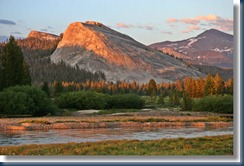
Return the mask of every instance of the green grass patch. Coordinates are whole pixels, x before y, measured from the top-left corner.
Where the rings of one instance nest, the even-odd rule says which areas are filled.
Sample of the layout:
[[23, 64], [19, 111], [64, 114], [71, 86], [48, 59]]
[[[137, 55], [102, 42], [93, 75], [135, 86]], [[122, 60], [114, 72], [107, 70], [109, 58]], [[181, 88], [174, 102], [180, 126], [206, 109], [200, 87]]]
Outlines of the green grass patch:
[[[180, 105], [175, 105], [171, 103], [169, 97], [164, 97], [164, 104], [161, 104], [159, 101], [159, 96], [149, 97], [151, 96], [144, 96], [142, 97], [145, 101], [145, 105], [144, 108], [149, 108], [153, 109], [158, 108], [180, 108]], [[182, 102], [182, 99], [180, 99], [180, 102]]]
[[36, 145], [26, 145], [18, 146], [0, 147], [0, 155], [195, 155], [233, 155], [233, 135], [225, 135], [223, 136], [200, 137], [198, 138], [183, 138], [171, 139], [151, 140], [147, 141], [129, 140], [112, 140], [99, 142], [77, 143], [58, 144]]

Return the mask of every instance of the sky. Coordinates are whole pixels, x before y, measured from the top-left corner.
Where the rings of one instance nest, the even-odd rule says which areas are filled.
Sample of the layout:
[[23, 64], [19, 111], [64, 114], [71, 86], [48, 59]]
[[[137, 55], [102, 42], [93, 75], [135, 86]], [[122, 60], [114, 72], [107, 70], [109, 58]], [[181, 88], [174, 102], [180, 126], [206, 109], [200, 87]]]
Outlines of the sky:
[[0, 39], [12, 35], [17, 38], [22, 37], [27, 37], [30, 31], [34, 30], [56, 34], [63, 33], [70, 23], [75, 22], [84, 22], [88, 20], [100, 22], [109, 27], [124, 34], [128, 35], [140, 42], [147, 45], [158, 42], [167, 41], [176, 41], [191, 38], [209, 29], [214, 28], [233, 35], [233, 0], [0, 0]]

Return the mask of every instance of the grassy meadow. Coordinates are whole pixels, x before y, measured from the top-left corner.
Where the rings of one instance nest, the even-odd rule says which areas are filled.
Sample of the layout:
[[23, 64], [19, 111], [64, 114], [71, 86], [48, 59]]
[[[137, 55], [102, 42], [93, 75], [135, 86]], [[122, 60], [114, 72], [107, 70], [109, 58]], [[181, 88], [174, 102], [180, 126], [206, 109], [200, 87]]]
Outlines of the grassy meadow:
[[16, 146], [0, 147], [0, 155], [233, 155], [233, 135], [226, 135], [224, 136], [216, 136], [196, 138], [180, 138], [172, 139], [150, 140], [146, 141], [130, 140], [114, 140], [98, 142], [78, 143], [55, 144], [39, 145], [28, 145]]

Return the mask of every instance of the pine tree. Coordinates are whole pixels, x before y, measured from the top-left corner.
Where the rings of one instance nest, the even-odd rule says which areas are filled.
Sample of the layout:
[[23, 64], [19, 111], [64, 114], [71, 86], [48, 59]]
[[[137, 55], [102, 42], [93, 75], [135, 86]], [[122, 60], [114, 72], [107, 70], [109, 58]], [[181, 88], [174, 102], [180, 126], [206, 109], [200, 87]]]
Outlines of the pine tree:
[[62, 92], [63, 94], [64, 89], [62, 83], [63, 82], [58, 81], [56, 83], [55, 81], [54, 90], [54, 96], [59, 96]]
[[224, 83], [223, 79], [222, 79], [218, 73], [217, 73], [214, 78], [214, 94], [218, 95], [221, 94], [223, 95], [225, 90]]
[[206, 77], [205, 81], [204, 90], [204, 96], [211, 95], [213, 95], [214, 87], [214, 82], [213, 78], [209, 73]]
[[172, 89], [169, 96], [169, 103], [172, 105], [176, 106], [180, 105], [180, 99], [179, 94], [180, 96], [179, 92], [180, 91], [178, 91], [174, 89], [175, 90]]
[[3, 47], [0, 53], [0, 82], [1, 82], [0, 86], [0, 90], [10, 86], [31, 84], [31, 79], [30, 75], [29, 66], [25, 63], [22, 51], [20, 47], [18, 45], [13, 36], [10, 36], [8, 43]]
[[49, 98], [50, 95], [50, 90], [47, 82], [45, 81], [41, 87], [42, 90], [46, 93]]
[[234, 81], [233, 83], [233, 78], [231, 79], [229, 79], [226, 84], [227, 93], [231, 95], [233, 95], [233, 89], [234, 91], [233, 87]]
[[176, 105], [180, 105], [180, 94], [178, 90], [175, 90], [174, 93], [174, 104]]
[[163, 92], [161, 92], [159, 97], [158, 104], [164, 105], [165, 103], [164, 99], [165, 93]]
[[188, 77], [185, 82], [184, 87], [185, 87], [185, 91], [187, 92], [190, 97], [194, 97], [196, 90], [196, 86], [194, 85], [195, 83], [194, 79], [192, 77]]
[[156, 82], [152, 79], [151, 79], [148, 84], [148, 90], [149, 94], [151, 97], [155, 97], [156, 96], [157, 88]]
[[185, 91], [183, 94], [183, 102], [181, 106], [183, 111], [190, 111], [192, 109], [193, 101]]
[[200, 78], [195, 81], [196, 85], [196, 98], [202, 98], [204, 95], [204, 80], [201, 78]]

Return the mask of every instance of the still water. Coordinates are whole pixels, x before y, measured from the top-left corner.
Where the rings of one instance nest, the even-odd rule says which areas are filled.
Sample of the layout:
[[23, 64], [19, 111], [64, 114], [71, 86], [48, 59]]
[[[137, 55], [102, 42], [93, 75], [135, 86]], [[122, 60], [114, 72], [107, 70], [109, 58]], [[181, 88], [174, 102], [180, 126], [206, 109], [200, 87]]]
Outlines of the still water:
[[0, 132], [0, 146], [16, 145], [31, 144], [52, 144], [57, 143], [80, 142], [94, 142], [106, 140], [120, 140], [124, 139], [131, 140], [153, 140], [165, 138], [189, 138], [207, 136], [212, 136], [229, 134], [233, 134], [233, 127], [226, 128], [213, 128], [215, 129], [207, 128], [129, 128], [131, 129], [125, 128], [107, 128], [85, 129], [70, 129], [60, 130], [38, 131], [18, 131], [4, 132]]

